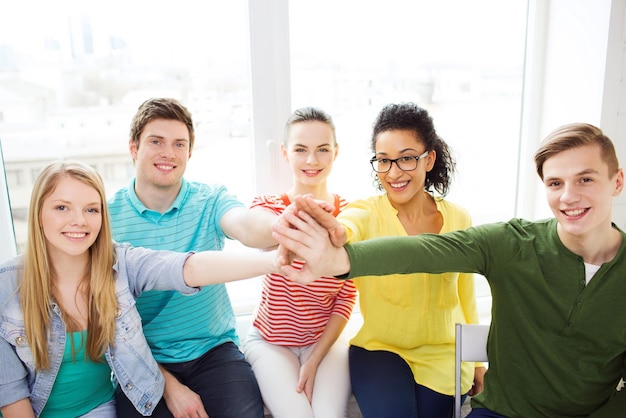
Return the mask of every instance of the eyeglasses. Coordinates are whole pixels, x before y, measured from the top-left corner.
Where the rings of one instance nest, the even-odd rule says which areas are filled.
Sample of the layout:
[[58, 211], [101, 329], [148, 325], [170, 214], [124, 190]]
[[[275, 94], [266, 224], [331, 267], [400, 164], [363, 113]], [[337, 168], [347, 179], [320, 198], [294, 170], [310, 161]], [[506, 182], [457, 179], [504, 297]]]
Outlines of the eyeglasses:
[[429, 151], [425, 151], [424, 153], [418, 156], [403, 156], [396, 159], [381, 158], [373, 157], [370, 159], [370, 163], [374, 171], [378, 173], [385, 173], [391, 170], [392, 164], [395, 163], [400, 170], [405, 171], [411, 171], [417, 168], [418, 161], [428, 155]]

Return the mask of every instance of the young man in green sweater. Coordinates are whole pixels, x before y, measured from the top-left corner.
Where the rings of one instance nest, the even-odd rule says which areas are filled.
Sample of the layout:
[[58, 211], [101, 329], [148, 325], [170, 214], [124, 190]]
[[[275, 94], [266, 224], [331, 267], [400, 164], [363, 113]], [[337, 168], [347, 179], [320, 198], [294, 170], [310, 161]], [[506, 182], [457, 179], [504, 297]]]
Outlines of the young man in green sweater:
[[486, 374], [484, 391], [472, 398], [471, 418], [496, 417], [568, 417], [613, 418], [626, 417], [626, 390], [616, 391], [618, 383], [626, 374], [626, 235], [611, 220], [612, 199], [620, 194], [624, 186], [624, 174], [619, 165], [612, 142], [596, 127], [586, 124], [571, 124], [558, 128], [541, 143], [535, 155], [536, 170], [546, 189], [547, 200], [555, 218], [535, 222], [519, 219], [479, 226], [446, 234], [383, 238], [345, 245], [345, 231], [318, 203], [309, 198], [300, 198], [297, 202], [300, 212], [284, 216], [291, 225], [274, 226], [274, 235], [282, 245], [286, 264], [288, 250], [307, 262], [300, 271], [284, 265], [284, 274], [301, 283], [322, 275], [332, 275], [350, 278], [367, 275], [420, 272], [437, 273], [448, 271], [473, 272], [485, 275], [490, 285], [493, 299], [491, 327], [488, 342], [489, 369]]

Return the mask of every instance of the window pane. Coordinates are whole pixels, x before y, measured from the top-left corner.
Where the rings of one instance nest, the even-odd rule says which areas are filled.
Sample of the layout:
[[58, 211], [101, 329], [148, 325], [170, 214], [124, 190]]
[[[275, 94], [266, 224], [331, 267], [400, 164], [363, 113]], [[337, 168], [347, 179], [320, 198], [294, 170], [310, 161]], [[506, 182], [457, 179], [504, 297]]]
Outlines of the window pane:
[[[169, 1], [118, 1], [103, 3], [79, 2], [67, 7], [43, 1], [16, 2], [0, 16], [0, 132], [2, 138], [12, 205], [18, 210], [26, 209], [32, 182], [42, 165], [56, 158], [77, 158], [94, 165], [104, 177], [109, 195], [128, 183], [134, 172], [128, 149], [128, 130], [132, 116], [140, 103], [151, 96], [177, 97], [191, 110], [196, 126], [196, 144], [186, 178], [211, 183], [223, 182], [244, 201], [252, 196], [251, 161], [237, 164], [236, 176], [224, 175], [233, 155], [250, 155], [247, 3], [243, 0], [202, 4], [189, 0], [180, 0], [174, 8]], [[20, 245], [24, 239], [24, 227], [16, 225]]]
[[[451, 147], [457, 162], [457, 173], [447, 198], [469, 210], [475, 224], [509, 219], [515, 215], [515, 206], [526, 28], [527, 0], [480, 0], [469, 2], [462, 0], [388, 0], [384, 1], [364, 0], [320, 0], [315, 2], [290, 2], [290, 17], [293, 108], [314, 105], [326, 109], [335, 120], [340, 151], [330, 179], [331, 190], [351, 200], [374, 195], [372, 170], [368, 162], [372, 155], [370, 148], [371, 126], [377, 113], [388, 103], [414, 102], [428, 110], [440, 135]], [[489, 299], [489, 287], [483, 278], [477, 281], [477, 294]], [[481, 305], [481, 319], [489, 316], [489, 302]]]
[[[190, 180], [224, 184], [247, 205], [253, 196], [253, 170], [250, 137], [250, 103], [247, 1], [201, 2], [186, 0], [171, 2], [145, 0], [97, 2], [27, 1], [13, 3], [0, 14], [0, 136], [3, 141], [8, 183], [18, 244], [23, 245], [26, 235], [26, 216], [32, 183], [43, 165], [56, 158], [76, 158], [95, 166], [104, 177], [108, 195], [128, 183], [135, 173], [128, 149], [128, 133], [131, 119], [140, 103], [149, 98], [161, 96], [179, 98], [193, 114], [196, 131], [196, 145], [185, 177]], [[238, 294], [231, 295], [236, 306]]]
[[520, 118], [527, 1], [480, 0], [469, 2], [463, 0], [365, 1], [343, 1], [321, 0], [314, 2], [290, 2], [290, 15], [293, 108], [315, 104], [330, 112], [336, 122], [340, 153], [332, 176], [335, 190], [352, 199], [370, 195], [375, 192], [371, 182], [370, 151], [371, 124], [379, 110], [388, 103], [412, 101], [429, 110], [441, 137], [451, 146], [458, 163], [458, 174], [453, 183], [448, 198], [466, 207], [471, 213], [475, 223], [507, 219], [514, 215], [515, 192]]

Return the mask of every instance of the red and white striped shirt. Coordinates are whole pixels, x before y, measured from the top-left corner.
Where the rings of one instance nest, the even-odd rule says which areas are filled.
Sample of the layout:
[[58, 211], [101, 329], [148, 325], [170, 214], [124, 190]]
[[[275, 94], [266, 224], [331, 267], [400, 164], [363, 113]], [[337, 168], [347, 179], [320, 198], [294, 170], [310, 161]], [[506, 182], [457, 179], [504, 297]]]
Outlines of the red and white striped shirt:
[[[289, 346], [303, 346], [313, 344], [319, 340], [331, 315], [339, 315], [348, 320], [350, 316], [356, 300], [356, 289], [351, 280], [339, 280], [328, 277], [322, 277], [312, 283], [305, 285], [298, 284], [278, 274], [267, 274], [264, 279], [260, 303], [256, 310], [253, 325], [257, 328], [264, 339], [273, 344]], [[251, 207], [262, 207], [280, 215], [290, 203], [288, 195], [257, 196], [253, 201]], [[335, 216], [347, 205], [347, 201], [335, 194]]]

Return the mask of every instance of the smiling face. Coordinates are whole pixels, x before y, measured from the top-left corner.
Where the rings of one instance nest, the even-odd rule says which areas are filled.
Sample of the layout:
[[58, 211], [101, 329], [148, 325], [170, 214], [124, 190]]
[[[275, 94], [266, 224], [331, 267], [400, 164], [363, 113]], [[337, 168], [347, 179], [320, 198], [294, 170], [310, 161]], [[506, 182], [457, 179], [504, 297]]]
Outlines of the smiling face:
[[56, 187], [50, 195], [43, 200], [40, 215], [41, 226], [46, 240], [48, 253], [53, 260], [62, 256], [87, 256], [89, 249], [96, 240], [102, 225], [102, 201], [100, 195], [96, 189], [67, 175], [60, 179]]
[[550, 207], [559, 224], [559, 235], [566, 245], [570, 241], [603, 236], [611, 227], [611, 220], [612, 198], [620, 194], [624, 183], [623, 171], [619, 170], [614, 174], [610, 174], [608, 164], [603, 160], [600, 147], [594, 144], [577, 147], [560, 152], [548, 158], [543, 165], [543, 183], [546, 188], [547, 200]]
[[177, 120], [161, 119], [154, 119], [146, 124], [140, 135], [138, 145], [131, 139], [129, 143], [130, 151], [136, 166], [136, 174], [138, 187], [152, 187], [168, 189], [172, 188], [179, 189], [188, 161], [191, 156], [189, 131], [185, 123]]
[[[416, 198], [420, 198], [424, 192], [426, 173], [432, 169], [435, 158], [434, 152], [429, 152], [427, 156], [419, 159], [416, 169], [411, 171], [403, 171], [394, 162], [387, 173], [377, 173], [378, 178], [387, 195], [394, 206], [404, 205], [411, 202]], [[424, 144], [418, 138], [415, 132], [408, 130], [391, 130], [381, 132], [377, 135], [375, 145], [375, 158], [395, 159], [406, 156], [415, 157], [422, 155], [426, 150]]]
[[294, 185], [300, 194], [305, 189], [314, 188], [325, 183], [332, 169], [333, 164], [338, 152], [332, 128], [326, 123], [318, 121], [297, 122], [290, 126], [286, 143], [281, 148], [284, 157], [289, 164], [293, 173]]

